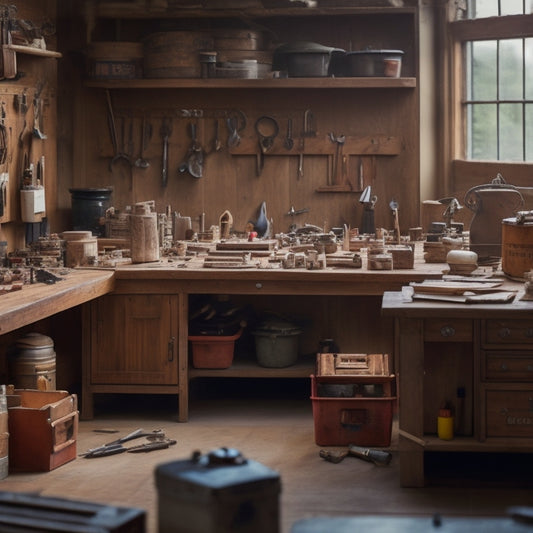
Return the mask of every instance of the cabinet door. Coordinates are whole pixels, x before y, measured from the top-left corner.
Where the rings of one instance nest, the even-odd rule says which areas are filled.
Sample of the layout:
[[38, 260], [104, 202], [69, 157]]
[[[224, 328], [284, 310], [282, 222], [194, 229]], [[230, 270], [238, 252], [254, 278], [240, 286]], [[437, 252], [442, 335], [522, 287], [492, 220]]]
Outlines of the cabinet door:
[[177, 340], [178, 321], [177, 316], [177, 296], [167, 295], [109, 295], [97, 300], [93, 308], [92, 323], [96, 325], [92, 332], [91, 365], [91, 383], [155, 385], [159, 384], [172, 385], [178, 383]]

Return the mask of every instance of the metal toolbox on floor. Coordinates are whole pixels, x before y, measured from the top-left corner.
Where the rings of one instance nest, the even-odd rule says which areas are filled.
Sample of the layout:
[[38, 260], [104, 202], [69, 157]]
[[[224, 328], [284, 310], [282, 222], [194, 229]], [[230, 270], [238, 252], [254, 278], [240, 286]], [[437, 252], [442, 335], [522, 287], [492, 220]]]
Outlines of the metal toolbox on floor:
[[8, 408], [9, 444], [9, 471], [48, 471], [56, 468], [76, 458], [76, 444], [78, 424], [77, 396], [66, 391], [46, 391], [23, 389], [15, 389], [14, 394], [7, 396]]
[[144, 510], [133, 508], [117, 507], [88, 502], [83, 502], [60, 498], [40, 496], [36, 494], [0, 491], [0, 531], [49, 532], [58, 532], [109, 533], [145, 533], [146, 514]]
[[159, 533], [277, 533], [279, 529], [279, 498], [281, 489], [280, 474], [258, 462], [246, 458], [236, 449], [223, 447], [212, 451], [205, 455], [195, 452], [190, 459], [180, 460], [159, 465], [155, 471], [155, 478], [158, 494], [158, 517]]
[[395, 391], [395, 375], [390, 372], [388, 354], [352, 354], [318, 353], [316, 364], [317, 375], [311, 375], [311, 396], [316, 444], [323, 446], [341, 446], [352, 444], [363, 446], [390, 446], [393, 413], [396, 400]]

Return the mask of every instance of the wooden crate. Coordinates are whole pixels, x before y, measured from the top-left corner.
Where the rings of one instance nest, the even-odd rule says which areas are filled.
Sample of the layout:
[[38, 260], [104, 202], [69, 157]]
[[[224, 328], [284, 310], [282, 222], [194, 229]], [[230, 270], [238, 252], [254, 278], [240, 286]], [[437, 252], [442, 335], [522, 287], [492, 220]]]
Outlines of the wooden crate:
[[76, 444], [78, 424], [77, 396], [66, 391], [45, 391], [21, 389], [15, 389], [15, 393], [8, 396], [9, 456], [9, 471], [50, 471], [76, 458]]
[[358, 376], [391, 376], [389, 365], [389, 354], [353, 354], [331, 353], [317, 353], [316, 376], [337, 376], [341, 375]]

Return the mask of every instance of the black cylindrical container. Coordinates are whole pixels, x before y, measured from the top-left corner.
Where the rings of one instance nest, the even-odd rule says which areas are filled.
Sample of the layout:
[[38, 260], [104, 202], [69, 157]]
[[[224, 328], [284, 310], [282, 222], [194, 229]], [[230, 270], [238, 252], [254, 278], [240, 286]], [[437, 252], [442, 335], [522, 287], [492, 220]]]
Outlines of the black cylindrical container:
[[72, 207], [72, 228], [74, 231], [85, 230], [90, 230], [95, 237], [105, 237], [105, 216], [106, 210], [111, 206], [110, 201], [112, 192], [112, 188], [70, 188]]

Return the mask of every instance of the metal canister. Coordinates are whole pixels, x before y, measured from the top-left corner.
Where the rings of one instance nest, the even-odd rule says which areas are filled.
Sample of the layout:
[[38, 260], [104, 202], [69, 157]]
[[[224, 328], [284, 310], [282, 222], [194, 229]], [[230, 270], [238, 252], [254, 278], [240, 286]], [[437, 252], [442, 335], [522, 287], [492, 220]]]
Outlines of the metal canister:
[[158, 520], [160, 533], [277, 533], [279, 529], [279, 505], [280, 483], [279, 474], [258, 462], [244, 458], [239, 451], [232, 448], [220, 448], [203, 455], [195, 451], [190, 459], [175, 461], [159, 465], [155, 471], [155, 478], [158, 491]]
[[10, 377], [13, 381], [16, 388], [27, 389], [50, 390], [56, 390], [56, 355], [53, 341], [49, 336], [34, 332], [30, 332], [18, 339], [15, 345], [15, 351], [10, 358]]

